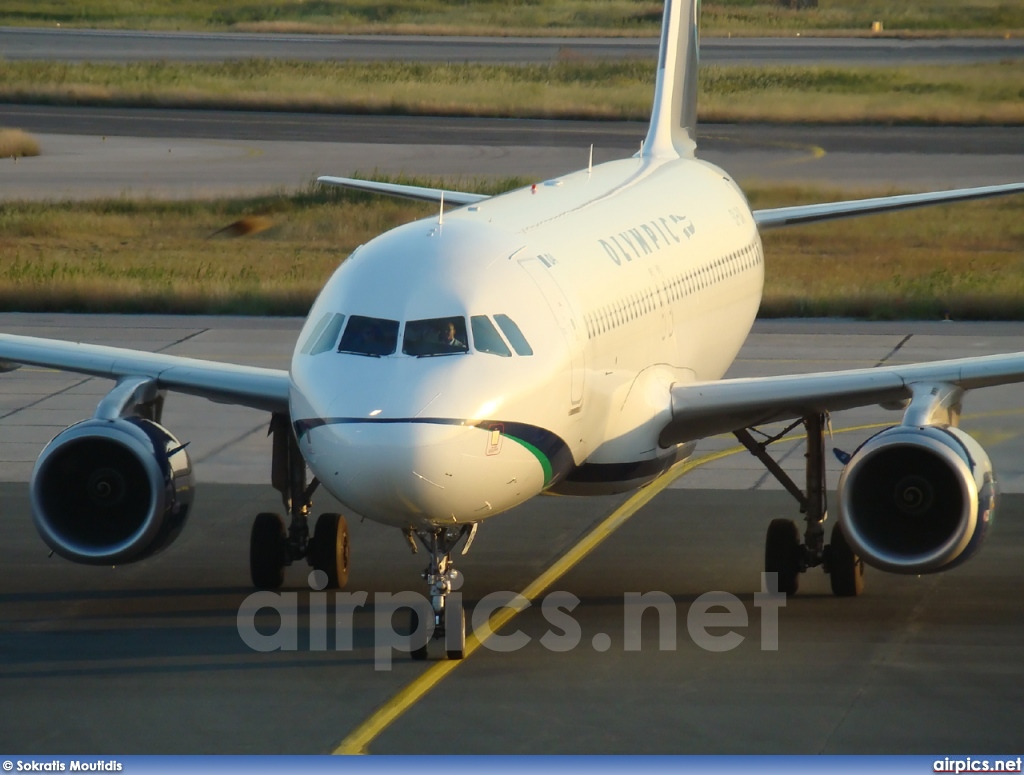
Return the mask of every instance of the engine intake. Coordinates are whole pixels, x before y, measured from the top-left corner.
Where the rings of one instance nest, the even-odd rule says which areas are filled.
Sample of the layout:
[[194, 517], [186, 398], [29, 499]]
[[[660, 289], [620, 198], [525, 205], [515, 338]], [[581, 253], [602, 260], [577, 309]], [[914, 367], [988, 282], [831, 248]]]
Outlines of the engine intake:
[[839, 482], [839, 516], [848, 542], [867, 563], [890, 572], [917, 574], [945, 571], [968, 559], [979, 547], [996, 510], [996, 480], [987, 454], [973, 438], [957, 428], [934, 426], [896, 426], [873, 436], [858, 449], [844, 470]]
[[33, 469], [30, 491], [34, 524], [45, 542], [59, 555], [76, 562], [90, 564], [110, 564], [131, 562], [153, 555], [171, 544], [185, 524], [194, 495], [194, 478], [188, 453], [172, 434], [156, 423], [136, 416], [109, 420], [91, 419], [73, 425], [56, 436], [41, 453]]

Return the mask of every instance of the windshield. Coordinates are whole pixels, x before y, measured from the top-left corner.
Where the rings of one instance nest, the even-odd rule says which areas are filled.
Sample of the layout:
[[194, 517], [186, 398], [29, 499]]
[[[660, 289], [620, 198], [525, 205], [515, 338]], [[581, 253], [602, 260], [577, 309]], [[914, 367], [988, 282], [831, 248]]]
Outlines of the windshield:
[[379, 357], [389, 355], [396, 351], [399, 326], [399, 321], [353, 315], [350, 318], [338, 348], [339, 352]]
[[333, 349], [345, 320], [345, 315], [338, 313], [327, 313], [317, 324], [311, 333], [301, 351], [304, 354], [316, 355]]
[[528, 356], [533, 355], [533, 350], [529, 344], [516, 323], [509, 316], [502, 314], [496, 314], [494, 318], [517, 354], [521, 356]]
[[464, 353], [468, 351], [465, 319], [461, 317], [446, 317], [411, 321], [406, 322], [402, 353], [419, 357]]
[[511, 357], [511, 352], [487, 316], [474, 316], [470, 319], [475, 349], [480, 352], [498, 355], [505, 357]]

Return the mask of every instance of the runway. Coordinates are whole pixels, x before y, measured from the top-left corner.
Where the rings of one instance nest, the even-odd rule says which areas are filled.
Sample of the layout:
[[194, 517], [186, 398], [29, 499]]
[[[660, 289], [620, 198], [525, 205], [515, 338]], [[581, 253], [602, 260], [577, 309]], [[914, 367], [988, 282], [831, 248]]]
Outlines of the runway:
[[[549, 148], [579, 147], [583, 138], [601, 148], [631, 150], [638, 147], [647, 130], [646, 122], [334, 114], [254, 111], [163, 109], [0, 104], [0, 124], [42, 134], [147, 138], [208, 139], [243, 141], [279, 141], [392, 145], [471, 146], [531, 146]], [[971, 156], [1024, 154], [1024, 134], [1019, 127], [982, 126], [978, 127], [732, 124], [703, 124], [698, 127], [699, 148], [715, 152], [747, 148], [753, 150], [818, 146], [827, 153], [890, 153], [957, 154]]]
[[[595, 163], [628, 155], [639, 146], [647, 128], [639, 122], [600, 122], [376, 116], [184, 110], [158, 110], [0, 105], [0, 125], [20, 127], [37, 135], [43, 155], [4, 163], [0, 200], [148, 196], [179, 198], [248, 195], [306, 187], [317, 175], [396, 174], [468, 178], [508, 175], [544, 180], [585, 166], [592, 143]], [[1013, 127], [850, 127], [703, 125], [698, 132], [699, 155], [721, 166], [742, 183], [758, 181], [868, 188], [933, 189], [995, 184], [1024, 179], [1024, 133]]]
[[[1015, 750], [1024, 688], [1017, 679], [1024, 650], [1024, 495], [1019, 389], [986, 389], [968, 394], [963, 425], [986, 445], [1007, 492], [991, 538], [977, 558], [949, 574], [919, 578], [869, 572], [867, 594], [856, 600], [834, 600], [821, 573], [806, 574], [800, 594], [778, 610], [778, 649], [761, 650], [763, 608], [755, 607], [765, 525], [774, 516], [799, 516], [795, 505], [744, 452], [698, 468], [641, 510], [551, 587], [581, 599], [571, 616], [579, 625], [579, 645], [561, 653], [545, 647], [540, 637], [561, 634], [538, 601], [501, 632], [528, 635], [526, 647], [507, 654], [481, 649], [368, 743], [373, 753], [931, 753], [937, 750]], [[30, 521], [26, 481], [32, 461], [44, 442], [63, 426], [89, 415], [110, 384], [33, 368], [0, 375], [0, 472], [0, 513], [5, 535], [5, 560], [0, 566], [0, 748], [28, 753], [320, 753], [334, 750], [375, 711], [429, 667], [396, 656], [392, 670], [375, 670], [375, 609], [359, 610], [352, 621], [353, 649], [337, 651], [332, 618], [326, 651], [311, 649], [306, 569], [292, 568], [285, 582], [299, 603], [297, 651], [252, 652], [240, 635], [237, 613], [247, 597], [247, 537], [256, 512], [281, 508], [268, 484], [269, 455], [263, 415], [173, 395], [164, 421], [191, 449], [199, 483], [195, 513], [179, 541], [160, 556], [132, 566], [93, 569], [49, 558]], [[731, 374], [738, 376], [829, 369], [1024, 349], [1024, 328], [1011, 324], [760, 321]], [[282, 319], [33, 315], [4, 314], [0, 329], [271, 366], [284, 366], [300, 320]], [[620, 499], [539, 498], [484, 525], [470, 554], [460, 561], [468, 607], [490, 592], [521, 590], [624, 501]], [[350, 592], [419, 591], [421, 558], [412, 556], [397, 532], [349, 515], [354, 549]], [[692, 637], [686, 619], [697, 597], [712, 590], [733, 593], [745, 604], [746, 624], [731, 627], [743, 640], [731, 651], [707, 651]], [[640, 651], [627, 651], [625, 593], [666, 592], [675, 605], [674, 647], [661, 651], [657, 616], [643, 619]], [[835, 446], [849, 449], [870, 430], [847, 433], [848, 428], [895, 421], [899, 415], [872, 408], [835, 415]], [[800, 472], [802, 447], [783, 443], [778, 450], [791, 474]], [[702, 445], [697, 455], [736, 448], [736, 442], [721, 438]], [[268, 611], [259, 632], [274, 634], [279, 619]], [[322, 496], [317, 511], [338, 508]]]
[[[656, 58], [658, 38], [503, 37], [359, 35], [320, 35], [172, 32], [0, 27], [0, 58], [11, 60], [101, 61], [124, 62], [154, 60], [202, 62], [252, 58], [371, 61], [394, 60], [433, 62], [539, 63], [583, 59]], [[962, 64], [1024, 57], [1024, 39], [949, 38], [939, 39], [781, 37], [777, 38], [703, 38], [701, 44], [702, 63], [716, 65], [812, 64], [863, 65]]]

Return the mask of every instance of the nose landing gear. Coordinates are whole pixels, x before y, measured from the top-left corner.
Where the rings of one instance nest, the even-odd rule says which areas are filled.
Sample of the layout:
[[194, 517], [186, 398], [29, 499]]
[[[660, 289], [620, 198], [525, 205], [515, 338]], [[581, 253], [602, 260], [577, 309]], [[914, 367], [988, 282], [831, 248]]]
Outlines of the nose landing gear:
[[[478, 523], [453, 527], [440, 527], [432, 529], [410, 529], [405, 532], [415, 554], [417, 549], [413, 535], [430, 555], [429, 563], [422, 576], [429, 586], [429, 596], [434, 617], [434, 640], [443, 640], [446, 656], [450, 659], [459, 660], [465, 657], [465, 615], [460, 594], [449, 600], [449, 595], [459, 589], [463, 582], [463, 577], [454, 567], [451, 555], [460, 540], [466, 537], [466, 542], [462, 550], [463, 555], [467, 553], [475, 537]], [[412, 652], [413, 659], [425, 659], [428, 653], [425, 646]]]

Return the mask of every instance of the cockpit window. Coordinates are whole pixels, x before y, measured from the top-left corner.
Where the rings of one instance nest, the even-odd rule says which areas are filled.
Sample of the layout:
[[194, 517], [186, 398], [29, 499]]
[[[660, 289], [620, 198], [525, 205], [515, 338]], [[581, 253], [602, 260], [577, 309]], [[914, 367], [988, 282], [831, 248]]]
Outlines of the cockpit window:
[[314, 328], [301, 351], [305, 354], [315, 355], [333, 349], [341, 331], [346, 316], [339, 313], [328, 313], [320, 320]]
[[317, 342], [320, 335], [336, 313], [325, 313], [311, 331], [304, 344], [301, 350], [301, 354], [308, 354], [315, 343]]
[[463, 353], [468, 352], [465, 319], [460, 316], [410, 321], [406, 323], [402, 352], [409, 355], [421, 357]]
[[471, 320], [474, 348], [480, 352], [494, 354], [506, 357], [511, 357], [511, 352], [487, 316], [472, 316]]
[[389, 355], [396, 351], [399, 322], [394, 320], [372, 318], [363, 316], [354, 315], [350, 318], [338, 348], [339, 352], [379, 357]]
[[506, 315], [502, 314], [495, 314], [494, 318], [500, 328], [517, 354], [521, 356], [526, 356], [533, 355], [533, 350], [517, 325], [513, 320]]

